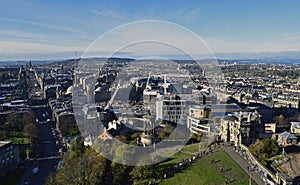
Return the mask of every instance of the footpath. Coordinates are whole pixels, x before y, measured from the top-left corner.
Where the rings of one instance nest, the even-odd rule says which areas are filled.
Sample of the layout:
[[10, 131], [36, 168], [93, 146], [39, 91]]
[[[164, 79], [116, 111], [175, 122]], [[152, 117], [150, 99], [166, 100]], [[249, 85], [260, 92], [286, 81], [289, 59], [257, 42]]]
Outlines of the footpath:
[[234, 148], [228, 146], [223, 148], [226, 153], [243, 169], [248, 175], [251, 175], [251, 177], [258, 185], [262, 185], [266, 184], [264, 182], [257, 173], [253, 171], [249, 171], [249, 165], [247, 161], [241, 156], [236, 152], [232, 149]]

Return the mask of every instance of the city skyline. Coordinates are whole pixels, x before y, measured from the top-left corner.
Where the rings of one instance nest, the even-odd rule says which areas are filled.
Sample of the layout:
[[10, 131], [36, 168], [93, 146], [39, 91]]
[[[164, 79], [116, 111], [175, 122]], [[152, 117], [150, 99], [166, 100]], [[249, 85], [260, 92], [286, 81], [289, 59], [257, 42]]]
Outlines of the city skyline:
[[[79, 54], [85, 51], [92, 42], [102, 35], [115, 27], [135, 21], [152, 20], [158, 20], [165, 21], [180, 25], [193, 32], [203, 39], [212, 50], [216, 53], [252, 53], [267, 52], [300, 51], [300, 26], [297, 22], [299, 2], [291, 1], [253, 1], [249, 2], [229, 1], [224, 2], [220, 1], [201, 2], [193, 1], [166, 1], [157, 3], [152, 1], [131, 1], [127, 2], [117, 1], [112, 2], [104, 1], [75, 2], [71, 1], [45, 1], [41, 2], [35, 1], [12, 1], [2, 5], [0, 9], [0, 21], [1, 25], [0, 32], [0, 60], [12, 60], [49, 59], [70, 58], [74, 57], [74, 51], [78, 51]], [[169, 33], [165, 33], [159, 27], [155, 30], [163, 35]], [[104, 56], [106, 51], [102, 51]]]

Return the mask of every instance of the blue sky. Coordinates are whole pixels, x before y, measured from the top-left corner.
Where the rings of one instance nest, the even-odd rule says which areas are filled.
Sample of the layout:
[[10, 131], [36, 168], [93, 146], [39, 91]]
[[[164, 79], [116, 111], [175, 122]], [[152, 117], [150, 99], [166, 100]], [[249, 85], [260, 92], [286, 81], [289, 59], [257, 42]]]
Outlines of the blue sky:
[[[134, 21], [149, 20], [153, 19], [172, 22], [185, 27], [200, 36], [215, 53], [248, 52], [300, 51], [300, 1], [284, 0], [263, 0], [243, 1], [239, 0], [201, 1], [157, 1], [153, 0], [119, 1], [73, 1], [69, 0], [39, 1], [28, 0], [24, 1], [11, 1], [1, 2], [0, 11], [0, 60], [13, 59], [37, 59], [70, 58], [74, 57], [74, 51], [83, 52], [93, 41], [106, 32], [120, 25]], [[159, 26], [154, 30], [159, 31]]]

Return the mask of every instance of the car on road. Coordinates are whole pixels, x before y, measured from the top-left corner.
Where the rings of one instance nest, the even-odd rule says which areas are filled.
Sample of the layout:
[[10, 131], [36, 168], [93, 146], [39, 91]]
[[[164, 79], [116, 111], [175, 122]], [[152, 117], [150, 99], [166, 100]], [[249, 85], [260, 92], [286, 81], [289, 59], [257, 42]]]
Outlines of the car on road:
[[34, 175], [38, 173], [39, 172], [39, 168], [38, 167], [34, 167], [32, 171], [32, 175], [33, 173]]
[[57, 167], [58, 170], [62, 167], [63, 161], [59, 161]]

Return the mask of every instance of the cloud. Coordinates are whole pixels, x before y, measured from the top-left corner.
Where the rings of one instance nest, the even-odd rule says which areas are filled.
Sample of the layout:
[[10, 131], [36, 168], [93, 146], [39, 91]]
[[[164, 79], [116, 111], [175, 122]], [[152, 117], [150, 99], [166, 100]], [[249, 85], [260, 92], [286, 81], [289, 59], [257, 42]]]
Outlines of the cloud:
[[199, 23], [199, 18], [202, 8], [200, 7], [187, 7], [180, 9], [176, 11], [170, 13], [168, 19], [174, 20], [172, 19], [174, 19], [184, 23], [188, 23], [191, 24], [197, 22]]
[[60, 44], [60, 45], [65, 43], [72, 44], [78, 43], [79, 44], [86, 44], [91, 42], [91, 41], [95, 38], [88, 35], [78, 34], [67, 34], [69, 35], [63, 34], [55, 34], [38, 33], [26, 31], [21, 31], [13, 29], [4, 29], [0, 28], [0, 36], [3, 36], [3, 40], [18, 41], [25, 41], [33, 43], [41, 43], [56, 44]]
[[1, 17], [0, 15], [0, 19], [8, 21], [20, 23], [33, 25], [47, 28], [58, 30], [70, 32], [75, 33], [85, 34], [86, 33], [75, 29], [68, 28], [60, 26], [45, 24], [37, 22], [29, 21], [27, 20], [17, 19], [6, 17]]
[[47, 34], [35, 33], [20, 31], [15, 30], [5, 29], [0, 28], [0, 35], [5, 37], [6, 38], [10, 39], [13, 38], [17, 38], [26, 40], [27, 39], [32, 39], [39, 40], [39, 39], [51, 36], [52, 35]]
[[173, 10], [175, 9], [167, 9], [163, 11], [162, 11], [156, 7], [152, 6], [150, 6], [146, 9], [141, 11], [134, 15], [133, 14], [133, 19], [136, 20], [154, 19], [159, 20], [169, 20], [173, 22], [178, 22], [186, 24], [190, 24], [199, 23], [199, 20], [201, 12], [203, 8], [201, 7], [183, 7], [179, 9]]
[[[249, 52], [266, 52], [289, 51], [300, 51], [300, 43], [296, 42], [282, 41], [272, 42], [262, 41], [242, 42], [225, 39], [221, 37], [206, 37], [198, 38], [193, 33], [182, 27], [174, 24], [167, 24], [163, 21], [139, 21], [118, 27], [105, 34], [93, 43], [87, 50], [86, 56], [95, 56], [99, 53], [99, 56], [110, 56], [116, 52], [120, 56], [130, 57], [155, 56], [177, 56], [184, 55], [184, 52], [200, 58], [204, 55], [207, 56], [212, 56], [211, 49], [213, 53]], [[48, 53], [58, 53], [80, 51], [84, 52], [86, 50], [90, 40], [72, 40], [70, 34], [65, 36], [62, 34], [58, 36], [52, 35], [31, 33], [22, 31], [12, 31], [0, 28], [0, 35], [4, 36], [5, 40], [0, 41], [0, 57], [7, 56], [29, 56], [38, 56], [35, 54]], [[294, 34], [286, 34], [286, 36], [298, 36]], [[5, 36], [13, 37], [8, 40]], [[57, 41], [50, 42], [55, 39]]]
[[[147, 20], [149, 21], [140, 21], [127, 24], [121, 26], [108, 32], [104, 35], [96, 40], [87, 50], [86, 56], [88, 56], [91, 51], [94, 57], [94, 52], [99, 51], [115, 54], [116, 52], [132, 54], [130, 55], [135, 56], [167, 56], [182, 55], [198, 55], [212, 56], [210, 50], [204, 42], [194, 34], [181, 26], [163, 21]], [[131, 57], [127, 55], [126, 57]]]
[[56, 52], [76, 51], [81, 51], [85, 49], [85, 48], [80, 47], [64, 46], [51, 45], [47, 44], [33, 43], [24, 42], [12, 41], [0, 41], [0, 54], [4, 54], [2, 55], [9, 54], [23, 54], [40, 53], [44, 53], [49, 52], [47, 53]]
[[95, 14], [100, 16], [103, 17], [103, 16], [106, 17], [121, 19], [124, 17], [114, 11], [110, 10], [111, 9], [103, 8], [105, 9], [101, 9], [95, 10], [97, 9], [91, 9], [90, 11]]
[[294, 51], [299, 51], [300, 49], [300, 43], [296, 42], [282, 41], [283, 42], [277, 41], [269, 42], [265, 41], [261, 41], [243, 42], [239, 42], [226, 39], [222, 38], [213, 38], [209, 37], [211, 38], [203, 38], [206, 42], [215, 53], [230, 53], [234, 52], [245, 53], [250, 53], [269, 52], [273, 52]]

